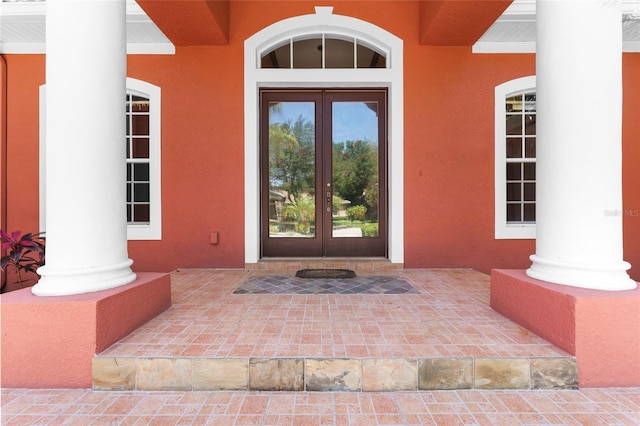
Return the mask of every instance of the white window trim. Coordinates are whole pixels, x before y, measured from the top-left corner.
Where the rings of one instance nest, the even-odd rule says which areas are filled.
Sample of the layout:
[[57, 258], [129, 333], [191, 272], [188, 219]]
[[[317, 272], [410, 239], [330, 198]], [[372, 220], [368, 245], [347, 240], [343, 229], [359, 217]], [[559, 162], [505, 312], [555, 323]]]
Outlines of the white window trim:
[[[286, 19], [269, 26], [245, 40], [244, 54], [245, 166], [245, 263], [257, 263], [260, 257], [260, 239], [259, 142], [258, 124], [259, 120], [259, 91], [261, 87], [380, 87], [388, 89], [388, 126], [389, 178], [388, 191], [389, 201], [388, 258], [393, 263], [404, 263], [404, 159], [403, 140], [404, 134], [403, 121], [403, 40], [373, 24], [355, 18], [332, 14], [332, 7], [316, 7], [316, 13]], [[259, 69], [260, 53], [287, 37], [320, 33], [341, 34], [355, 36], [387, 53], [387, 69]]]
[[495, 87], [495, 111], [494, 115], [495, 119], [495, 168], [494, 172], [495, 182], [495, 239], [535, 239], [536, 235], [536, 224], [508, 224], [506, 218], [506, 174], [505, 170], [506, 158], [506, 145], [505, 141], [506, 131], [505, 115], [506, 115], [505, 99], [510, 95], [523, 92], [536, 90], [536, 76], [528, 76], [508, 81]]
[[[149, 134], [150, 142], [149, 151], [150, 175], [150, 223], [146, 225], [127, 225], [127, 240], [160, 240], [162, 236], [161, 179], [161, 89], [157, 86], [137, 79], [127, 78], [126, 83], [127, 93], [137, 94], [150, 98], [150, 112]], [[46, 190], [45, 169], [46, 165], [45, 156], [46, 145], [45, 140], [46, 130], [45, 125], [46, 85], [41, 85], [39, 90], [40, 98], [40, 128], [39, 137], [40, 181], [39, 215], [40, 229], [43, 233], [46, 229]]]

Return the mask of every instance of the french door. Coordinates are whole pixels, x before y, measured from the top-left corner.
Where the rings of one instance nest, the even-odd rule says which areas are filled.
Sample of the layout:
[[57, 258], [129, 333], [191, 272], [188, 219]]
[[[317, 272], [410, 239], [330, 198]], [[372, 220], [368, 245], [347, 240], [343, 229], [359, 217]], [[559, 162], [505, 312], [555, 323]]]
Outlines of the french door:
[[262, 90], [261, 94], [260, 119], [261, 159], [261, 253], [263, 257], [383, 257], [387, 255], [387, 115], [386, 104], [387, 94], [385, 90]]

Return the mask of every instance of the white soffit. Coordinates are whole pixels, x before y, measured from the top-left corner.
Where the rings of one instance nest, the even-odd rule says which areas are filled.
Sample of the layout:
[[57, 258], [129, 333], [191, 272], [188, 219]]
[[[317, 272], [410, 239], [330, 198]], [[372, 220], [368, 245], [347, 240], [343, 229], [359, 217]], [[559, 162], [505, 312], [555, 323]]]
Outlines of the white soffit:
[[[0, 5], [0, 53], [15, 54], [42, 54], [46, 53], [45, 18], [46, 2], [40, 0], [32, 1], [15, 1], [1, 0]], [[126, 9], [127, 54], [175, 54], [175, 47], [134, 0], [127, 0]]]
[[[474, 53], [535, 53], [536, 45], [536, 0], [515, 0], [496, 21], [471, 48]], [[623, 52], [640, 52], [640, 0], [622, 0], [622, 6]]]

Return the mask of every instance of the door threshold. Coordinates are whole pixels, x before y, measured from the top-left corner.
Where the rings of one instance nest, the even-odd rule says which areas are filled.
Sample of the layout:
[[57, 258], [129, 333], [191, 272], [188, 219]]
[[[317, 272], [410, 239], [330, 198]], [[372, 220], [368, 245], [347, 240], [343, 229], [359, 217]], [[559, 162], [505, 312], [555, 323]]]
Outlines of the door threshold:
[[283, 270], [295, 272], [300, 269], [319, 269], [323, 268], [340, 269], [350, 269], [357, 272], [374, 271], [381, 271], [400, 270], [404, 269], [404, 264], [396, 263], [392, 263], [388, 258], [380, 257], [359, 257], [347, 258], [343, 257], [309, 258], [276, 258], [270, 257], [261, 259], [256, 263], [245, 263], [245, 270]]

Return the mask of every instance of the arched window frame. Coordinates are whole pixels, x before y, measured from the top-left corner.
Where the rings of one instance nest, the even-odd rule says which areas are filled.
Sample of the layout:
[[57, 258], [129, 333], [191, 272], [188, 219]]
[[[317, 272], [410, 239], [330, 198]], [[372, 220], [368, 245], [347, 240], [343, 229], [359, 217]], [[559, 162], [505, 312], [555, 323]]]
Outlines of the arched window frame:
[[[289, 18], [266, 27], [246, 40], [244, 61], [245, 153], [245, 263], [257, 263], [260, 257], [259, 174], [259, 135], [258, 131], [259, 113], [259, 92], [262, 87], [317, 88], [386, 88], [388, 92], [388, 123], [389, 227], [388, 258], [393, 263], [404, 263], [404, 158], [403, 139], [404, 135], [403, 62], [403, 40], [379, 27], [356, 18], [332, 14], [332, 7], [315, 7], [317, 13]], [[260, 68], [261, 53], [289, 37], [321, 33], [355, 36], [386, 53], [386, 68], [322, 69], [296, 69]]]
[[536, 239], [536, 223], [508, 223], [506, 214], [507, 196], [506, 186], [507, 182], [506, 171], [507, 158], [506, 145], [506, 99], [513, 95], [536, 91], [536, 76], [528, 76], [508, 81], [495, 87], [495, 162], [495, 186], [494, 190], [495, 196], [495, 239]]
[[[161, 136], [160, 132], [161, 110], [161, 88], [144, 81], [131, 78], [126, 78], [126, 93], [142, 96], [149, 99], [150, 104], [149, 113], [149, 162], [150, 198], [150, 222], [146, 224], [127, 224], [127, 240], [158, 240], [162, 239], [161, 198]], [[45, 141], [46, 129], [45, 125], [46, 101], [46, 85], [40, 85], [40, 122], [39, 145], [40, 180], [39, 184], [40, 202], [39, 216], [40, 228], [42, 232], [46, 232], [46, 182], [45, 178], [46, 156], [46, 145]]]

